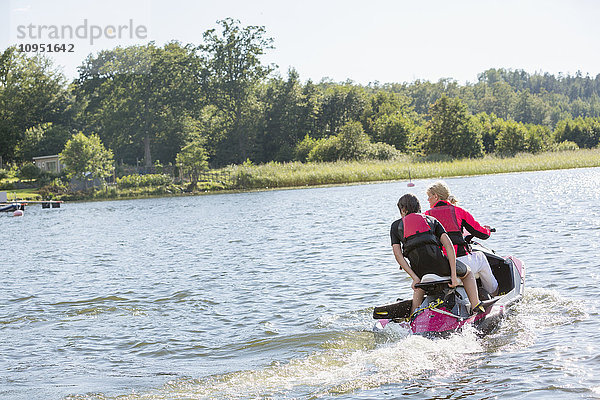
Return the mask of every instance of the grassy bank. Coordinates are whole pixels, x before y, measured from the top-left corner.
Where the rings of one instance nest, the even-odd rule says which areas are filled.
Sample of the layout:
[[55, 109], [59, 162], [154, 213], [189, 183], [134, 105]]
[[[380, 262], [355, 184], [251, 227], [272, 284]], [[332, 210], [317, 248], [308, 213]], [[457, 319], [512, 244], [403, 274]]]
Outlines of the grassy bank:
[[514, 157], [503, 158], [490, 156], [480, 159], [470, 159], [447, 161], [426, 161], [408, 157], [394, 161], [362, 161], [323, 163], [288, 163], [284, 164], [274, 163], [252, 166], [254, 165], [234, 166], [232, 173], [232, 185], [239, 189], [275, 188], [365, 182], [392, 180], [408, 180], [410, 171], [411, 179], [436, 178], [518, 172], [588, 167], [600, 167], [600, 149], [593, 149], [535, 154], [520, 154]]
[[[212, 172], [221, 178], [217, 181], [200, 182], [194, 192], [190, 193], [184, 185], [165, 184], [156, 186], [121, 188], [114, 186], [98, 190], [73, 193], [56, 193], [52, 198], [70, 201], [123, 199], [188, 195], [229, 191], [237, 191], [297, 187], [409, 179], [409, 172], [412, 179], [420, 179], [505, 173], [589, 167], [600, 167], [600, 149], [593, 149], [535, 154], [520, 154], [514, 157], [503, 158], [490, 156], [480, 159], [433, 161], [408, 156], [394, 161], [343, 161], [328, 163], [271, 163], [260, 165], [243, 164]], [[8, 191], [10, 199], [15, 195], [21, 199], [41, 199], [34, 189]]]
[[4, 190], [0, 190], [1, 191], [7, 192], [8, 201], [19, 200], [40, 200], [42, 199], [41, 195], [37, 193], [35, 189], [29, 188], [31, 189], [26, 189]]

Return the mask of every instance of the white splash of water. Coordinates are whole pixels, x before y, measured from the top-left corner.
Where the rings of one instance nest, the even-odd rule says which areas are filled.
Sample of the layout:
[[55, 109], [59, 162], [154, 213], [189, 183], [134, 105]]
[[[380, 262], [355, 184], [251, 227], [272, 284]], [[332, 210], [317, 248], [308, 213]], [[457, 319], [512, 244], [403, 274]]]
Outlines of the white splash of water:
[[[344, 329], [333, 339], [322, 344], [322, 349], [302, 358], [296, 358], [284, 363], [275, 362], [263, 368], [194, 379], [177, 379], [152, 392], [138, 393], [117, 397], [122, 400], [189, 399], [321, 398], [339, 394], [346, 394], [425, 377], [432, 379], [443, 379], [478, 365], [482, 355], [489, 351], [506, 352], [518, 351], [534, 343], [545, 329], [587, 319], [588, 315], [582, 305], [575, 300], [564, 297], [554, 290], [532, 288], [527, 290], [521, 302], [514, 307], [497, 332], [482, 339], [470, 328], [444, 339], [431, 339], [409, 334], [407, 329], [393, 323], [387, 327], [383, 336], [375, 336], [373, 332], [355, 329], [359, 323], [364, 326], [367, 313], [361, 311], [356, 315], [331, 317], [320, 321], [321, 327], [342, 323]], [[577, 360], [562, 365], [567, 373], [581, 373]], [[109, 399], [101, 395], [93, 397], [78, 397], [78, 399]], [[564, 361], [564, 357], [559, 357], [560, 349], [556, 349], [558, 357]]]
[[585, 306], [578, 300], [562, 296], [558, 291], [544, 288], [527, 288], [521, 301], [512, 307], [507, 318], [501, 322], [500, 329], [495, 334], [488, 337], [487, 342], [489, 348], [499, 351], [517, 351], [529, 347], [538, 340], [538, 336], [547, 329], [586, 320], [589, 316]]
[[262, 369], [243, 371], [197, 379], [180, 379], [170, 382], [156, 392], [141, 394], [134, 394], [118, 398], [131, 400], [170, 399], [241, 399], [264, 398], [317, 398], [335, 394], [350, 393], [357, 390], [375, 388], [386, 384], [397, 383], [426, 374], [437, 376], [447, 376], [469, 367], [476, 361], [478, 353], [482, 353], [482, 346], [472, 330], [454, 335], [447, 339], [429, 339], [418, 336], [407, 336], [399, 341], [377, 345], [373, 333], [353, 331], [345, 333], [342, 337], [323, 345], [324, 349], [303, 358], [293, 359], [286, 363], [274, 363]]

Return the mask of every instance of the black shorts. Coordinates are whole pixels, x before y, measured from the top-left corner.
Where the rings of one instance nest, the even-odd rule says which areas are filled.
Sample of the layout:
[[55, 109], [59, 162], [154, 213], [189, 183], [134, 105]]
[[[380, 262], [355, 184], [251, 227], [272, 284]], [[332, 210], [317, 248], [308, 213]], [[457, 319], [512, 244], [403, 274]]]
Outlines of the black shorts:
[[[448, 260], [437, 246], [424, 246], [409, 252], [408, 257], [411, 267], [416, 274], [420, 279], [427, 274], [435, 274], [441, 276], [451, 276], [450, 269]], [[456, 259], [456, 267], [457, 277], [462, 278], [467, 274], [469, 270], [467, 265]]]

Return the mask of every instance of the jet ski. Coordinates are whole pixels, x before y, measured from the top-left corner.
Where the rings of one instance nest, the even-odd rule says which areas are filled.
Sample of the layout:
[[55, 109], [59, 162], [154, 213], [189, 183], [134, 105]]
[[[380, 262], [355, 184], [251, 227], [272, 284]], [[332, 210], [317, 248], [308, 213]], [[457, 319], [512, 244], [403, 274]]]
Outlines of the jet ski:
[[471, 306], [464, 288], [460, 286], [453, 288], [449, 287], [450, 277], [446, 277], [430, 274], [423, 276], [420, 283], [415, 286], [424, 290], [426, 295], [420, 306], [411, 314], [411, 299], [405, 300], [398, 299], [396, 303], [375, 307], [373, 314], [373, 318], [378, 320], [373, 328], [375, 332], [381, 331], [390, 323], [401, 323], [409, 326], [412, 333], [427, 336], [444, 336], [460, 330], [466, 326], [471, 325], [484, 334], [491, 332], [511, 307], [522, 298], [524, 290], [525, 267], [522, 261], [512, 256], [504, 257], [497, 255], [494, 251], [467, 237], [473, 251], [482, 251], [488, 259], [492, 272], [496, 278], [499, 286], [497, 296], [492, 296], [484, 290], [478, 279], [479, 297], [485, 311], [471, 315]]

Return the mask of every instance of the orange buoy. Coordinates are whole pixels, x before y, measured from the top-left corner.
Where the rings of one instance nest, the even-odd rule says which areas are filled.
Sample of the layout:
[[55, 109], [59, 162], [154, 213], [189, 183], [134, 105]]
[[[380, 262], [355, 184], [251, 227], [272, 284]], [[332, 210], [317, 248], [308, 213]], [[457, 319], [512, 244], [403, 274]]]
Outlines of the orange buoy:
[[413, 187], [416, 185], [413, 183], [412, 182], [410, 171], [410, 168], [408, 171], [409, 179], [409, 183], [406, 185], [409, 187]]

